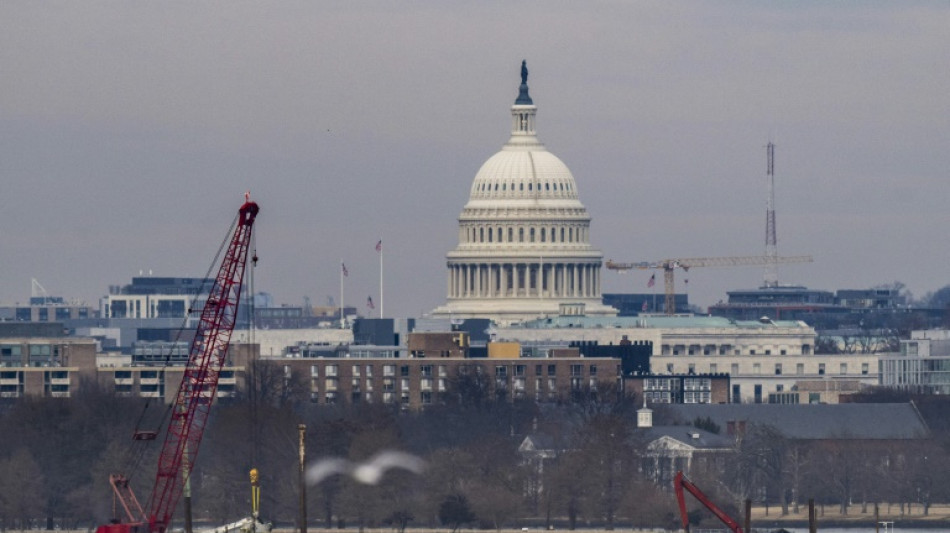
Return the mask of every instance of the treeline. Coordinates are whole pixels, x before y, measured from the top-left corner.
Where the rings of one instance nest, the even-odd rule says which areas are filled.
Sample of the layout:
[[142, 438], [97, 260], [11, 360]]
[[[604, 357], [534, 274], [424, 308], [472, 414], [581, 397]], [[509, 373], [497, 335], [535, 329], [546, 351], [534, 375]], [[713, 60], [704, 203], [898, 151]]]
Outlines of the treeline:
[[[219, 526], [250, 514], [250, 468], [260, 470], [263, 517], [279, 525], [294, 526], [299, 515], [298, 424], [306, 424], [307, 463], [329, 456], [361, 462], [384, 448], [408, 452], [423, 458], [428, 466], [421, 476], [399, 468], [387, 472], [378, 485], [362, 485], [349, 476], [334, 476], [306, 489], [308, 524], [321, 527], [420, 526], [456, 528], [465, 524], [487, 528], [531, 526], [676, 527], [678, 518], [669, 480], [682, 463], [654, 459], [645, 432], [635, 428], [637, 400], [603, 390], [548, 404], [497, 401], [473, 383], [453, 382], [446, 403], [417, 412], [404, 411], [397, 405], [316, 406], [296, 379], [274, 381], [266, 370], [256, 369], [246, 395], [215, 404], [191, 480], [195, 520]], [[115, 516], [109, 478], [110, 472], [127, 475], [144, 506], [151, 491], [162, 436], [150, 444], [132, 439], [135, 430], [157, 430], [167, 422], [167, 407], [86, 387], [86, 393], [68, 400], [27, 398], [3, 405], [0, 419], [0, 529], [93, 527]], [[750, 427], [728, 452], [692, 460], [692, 479], [735, 517], [744, 498], [791, 513], [808, 498], [844, 509], [885, 501], [925, 509], [932, 502], [950, 501], [950, 488], [942, 473], [948, 465], [941, 438], [908, 444], [837, 441], [801, 443], [788, 440], [775, 427]], [[539, 435], [543, 450], [557, 450], [554, 455], [518, 451], [526, 435]], [[709, 421], [672, 421], [660, 406], [655, 409], [655, 424], [693, 423], [712, 431], [719, 429]], [[716, 524], [706, 512], [706, 524]]]

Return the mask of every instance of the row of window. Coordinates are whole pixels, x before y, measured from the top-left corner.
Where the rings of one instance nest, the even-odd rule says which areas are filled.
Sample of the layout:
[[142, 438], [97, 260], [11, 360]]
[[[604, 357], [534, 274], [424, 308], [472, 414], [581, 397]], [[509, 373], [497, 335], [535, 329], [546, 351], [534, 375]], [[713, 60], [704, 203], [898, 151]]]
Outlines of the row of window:
[[[42, 322], [50, 322], [50, 308], [46, 307], [18, 307], [15, 311], [15, 320], [23, 322], [37, 321]], [[75, 318], [89, 318], [90, 314], [90, 309], [86, 307], [54, 307], [53, 321], [63, 321]]]
[[539, 183], [535, 189], [533, 182], [527, 182], [527, 188], [524, 181], [511, 182], [497, 182], [491, 183], [483, 182], [475, 185], [475, 191], [480, 193], [499, 192], [506, 192], [510, 191], [515, 192], [528, 192], [541, 191], [543, 185], [543, 190], [547, 192], [572, 192], [572, 186], [570, 182], [545, 182]]
[[[742, 355], [742, 350], [741, 348], [726, 344], [717, 346], [715, 345], [668, 345], [664, 344], [661, 348], [661, 354], [667, 356], [687, 355], [692, 356], [701, 354], [706, 356], [711, 355]], [[773, 355], [773, 350], [770, 348], [748, 348], [748, 355]], [[801, 349], [801, 355], [811, 355], [811, 346], [807, 344], [802, 344]], [[788, 350], [780, 347], [778, 355], [788, 355]]]
[[[394, 379], [385, 378], [381, 394], [374, 390], [372, 382], [367, 380], [364, 387], [356, 383], [351, 387], [349, 399], [351, 403], [372, 403], [380, 400], [385, 404], [400, 403], [408, 406], [411, 402], [411, 397], [415, 394], [420, 405], [431, 405], [434, 400], [444, 401], [447, 390], [444, 379], [437, 380], [438, 387], [434, 388], [431, 379], [427, 385], [424, 379], [420, 384], [420, 389], [414, 393], [410, 390], [408, 380], [400, 380], [400, 388], [396, 391]], [[316, 380], [312, 380], [310, 397], [312, 402], [318, 403], [322, 400], [325, 404], [337, 404], [343, 395], [335, 378], [327, 378], [322, 394]], [[560, 397], [556, 378], [536, 378], [534, 394], [536, 401], [554, 401]], [[514, 399], [523, 399], [527, 396], [526, 378], [515, 378], [512, 382], [510, 393]], [[582, 378], [571, 378], [570, 385], [572, 391], [582, 391], [585, 383]], [[498, 381], [495, 390], [508, 391], [508, 381]], [[589, 391], [596, 393], [597, 387], [596, 379], [590, 379], [587, 383]]]
[[[782, 375], [791, 365], [780, 363], [775, 363], [773, 369], [775, 375]], [[708, 366], [708, 373], [713, 374], [726, 371], [722, 368], [716, 363], [710, 363]], [[813, 372], [819, 375], [826, 375], [826, 363], [818, 363]], [[740, 374], [740, 367], [739, 363], [732, 363], [729, 368], [730, 375], [735, 376]], [[753, 363], [751, 375], [762, 375], [762, 363]], [[795, 363], [795, 375], [805, 375], [805, 363]], [[840, 375], [848, 375], [849, 363], [841, 362], [838, 369]], [[687, 365], [687, 373], [692, 375], [697, 373], [697, 366], [694, 362]], [[868, 375], [870, 370], [869, 363], [861, 363], [861, 375]], [[674, 363], [667, 363], [667, 373], [674, 373]]]
[[[582, 243], [587, 241], [587, 228], [581, 227], [559, 227], [560, 231], [555, 227], [535, 227], [518, 227], [516, 232], [516, 227], [508, 227], [505, 233], [502, 227], [467, 227], [465, 233], [465, 242], [490, 243], [496, 242], [500, 243], [507, 242], [511, 243], [540, 242]], [[507, 232], [507, 239], [502, 239]]]
[[[532, 365], [517, 364], [513, 365], [495, 365], [495, 378], [508, 378], [509, 372], [514, 376], [519, 377], [528, 375], [528, 368]], [[392, 377], [398, 375], [402, 377], [410, 377], [410, 365], [383, 364], [382, 369], [382, 377]], [[446, 365], [417, 365], [419, 375], [425, 378], [435, 376], [437, 371], [438, 377], [447, 377], [448, 370]], [[356, 364], [349, 367], [351, 376], [357, 378], [363, 376], [370, 378], [374, 377], [374, 368], [372, 364], [362, 365]], [[535, 364], [533, 371], [535, 376], [556, 376], [558, 365], [554, 364]], [[341, 377], [340, 364], [327, 364], [322, 366], [324, 377]], [[584, 377], [585, 364], [570, 364], [570, 377]], [[596, 364], [587, 365], [587, 376], [595, 377], [599, 374]], [[311, 378], [320, 377], [320, 365], [311, 365]], [[463, 373], [467, 372], [467, 366], [462, 366], [459, 371]], [[482, 372], [482, 366], [475, 366], [475, 372]], [[285, 372], [289, 371], [289, 367], [285, 367]]]

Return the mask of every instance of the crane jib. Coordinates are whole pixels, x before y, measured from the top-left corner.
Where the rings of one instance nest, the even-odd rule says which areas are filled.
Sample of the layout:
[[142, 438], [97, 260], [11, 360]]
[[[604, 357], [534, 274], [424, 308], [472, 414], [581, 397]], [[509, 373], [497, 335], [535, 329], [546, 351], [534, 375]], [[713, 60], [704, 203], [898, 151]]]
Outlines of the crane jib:
[[[253, 224], [259, 211], [258, 205], [248, 199], [240, 208], [234, 232], [202, 311], [189, 352], [189, 357], [177, 394], [160, 456], [155, 483], [146, 513], [138, 504], [125, 478], [117, 476], [112, 488], [126, 510], [128, 520], [124, 523], [116, 523], [100, 526], [96, 533], [129, 533], [146, 522], [149, 532], [163, 533], [168, 527], [173, 513], [183, 491], [185, 479], [195, 460], [218, 384], [218, 379], [226, 357], [228, 344], [235, 324], [251, 241]], [[251, 259], [256, 263], [256, 255]]]

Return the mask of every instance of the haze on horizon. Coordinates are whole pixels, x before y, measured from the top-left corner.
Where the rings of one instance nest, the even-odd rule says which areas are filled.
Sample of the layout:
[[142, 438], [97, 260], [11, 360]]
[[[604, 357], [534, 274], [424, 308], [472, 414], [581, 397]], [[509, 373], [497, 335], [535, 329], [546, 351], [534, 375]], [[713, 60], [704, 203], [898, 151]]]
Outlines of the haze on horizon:
[[[207, 270], [247, 189], [258, 203], [256, 290], [270, 292], [278, 303], [339, 301], [341, 259], [349, 268], [344, 298], [367, 315], [366, 296], [379, 297], [378, 239], [384, 242], [386, 315], [415, 317], [445, 302], [445, 254], [458, 243], [457, 220], [477, 170], [509, 137], [509, 108], [517, 95], [521, 59], [527, 60], [540, 140], [573, 171], [581, 200], [592, 216], [591, 241], [606, 257], [622, 261], [763, 254], [766, 204], [765, 143], [776, 143], [776, 205], [779, 255], [813, 255], [815, 263], [779, 267], [779, 281], [828, 290], [903, 281], [917, 297], [950, 284], [946, 230], [950, 159], [950, 5], [946, 2], [435, 2], [286, 2], [159, 2], [0, 2], [0, 302], [25, 302], [35, 277], [53, 294], [95, 303], [113, 285], [129, 283], [140, 271], [159, 276], [202, 276]], [[761, 267], [690, 270], [689, 301], [704, 307], [724, 298], [727, 290], [759, 286]], [[604, 292], [645, 292], [650, 272], [621, 275], [603, 272]]]

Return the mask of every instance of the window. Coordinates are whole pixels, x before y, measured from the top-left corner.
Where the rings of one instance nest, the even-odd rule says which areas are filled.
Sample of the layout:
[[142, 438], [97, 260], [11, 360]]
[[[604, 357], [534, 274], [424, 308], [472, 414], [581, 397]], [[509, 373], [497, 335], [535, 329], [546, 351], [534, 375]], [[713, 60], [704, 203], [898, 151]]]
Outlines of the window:
[[515, 376], [525, 376], [526, 366], [524, 365], [515, 365], [514, 372], [515, 372]]
[[383, 375], [386, 376], [395, 376], [395, 365], [383, 365]]
[[361, 369], [360, 365], [353, 365], [352, 368], [352, 376], [355, 377], [360, 377], [361, 373]]
[[496, 366], [495, 369], [495, 374], [496, 378], [498, 378], [503, 379], [507, 377], [507, 367], [505, 366]]
[[867, 375], [869, 372], [869, 364], [867, 363], [862, 363], [861, 371], [862, 375]]
[[51, 353], [51, 348], [49, 344], [44, 344], [40, 345], [29, 345], [29, 356], [49, 356]]
[[327, 365], [325, 369], [326, 376], [333, 377], [339, 376], [338, 375], [338, 365], [332, 364], [334, 365]]
[[589, 375], [592, 377], [597, 376], [597, 366], [595, 365], [590, 365], [589, 368]]
[[433, 373], [432, 372], [432, 365], [421, 365], [420, 370], [421, 376], [426, 377], [432, 377]]
[[825, 364], [823, 363], [819, 363], [818, 368], [818, 374], [821, 375], [825, 375]]
[[840, 375], [846, 375], [847, 373], [847, 363], [841, 363], [840, 365], [840, 369], [839, 371]]
[[573, 377], [578, 377], [583, 375], [583, 365], [572, 364], [570, 367], [570, 375]]
[[715, 374], [718, 372], [718, 368], [716, 363], [711, 363], [709, 366], [709, 371], [711, 374]]
[[557, 366], [552, 364], [553, 365], [548, 365], [547, 372], [548, 376], [556, 376]]
[[802, 363], [797, 363], [796, 366], [796, 372], [799, 376], [804, 374], [804, 364]]
[[737, 363], [732, 363], [730, 373], [734, 376], [739, 374], [739, 364]]
[[776, 363], [775, 366], [775, 375], [782, 375], [782, 364], [780, 363]]
[[5, 358], [10, 357], [20, 357], [22, 354], [21, 350], [21, 346], [17, 344], [5, 344], [0, 346], [0, 356]]

